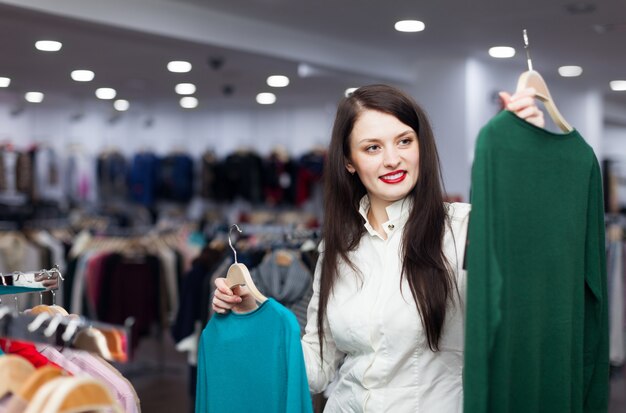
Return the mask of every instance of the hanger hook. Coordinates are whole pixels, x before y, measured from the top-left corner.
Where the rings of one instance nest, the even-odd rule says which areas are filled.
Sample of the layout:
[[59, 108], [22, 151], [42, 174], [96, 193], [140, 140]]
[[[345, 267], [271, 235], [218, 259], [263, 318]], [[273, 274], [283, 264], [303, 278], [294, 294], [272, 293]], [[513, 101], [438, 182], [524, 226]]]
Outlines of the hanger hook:
[[527, 58], [528, 70], [531, 71], [533, 70], [532, 63], [532, 61], [530, 55], [529, 41], [527, 31], [526, 29], [523, 29], [523, 34], [524, 46], [526, 53]]
[[230, 248], [233, 250], [234, 254], [234, 262], [237, 263], [237, 253], [235, 249], [232, 244], [231, 239], [232, 228], [236, 228], [239, 233], [242, 233], [242, 230], [235, 224], [234, 224], [230, 227], [229, 231], [228, 240]]
[[40, 328], [44, 321], [50, 318], [50, 315], [44, 312], [43, 312], [39, 314], [38, 314], [34, 320], [29, 324], [27, 328], [30, 333], [34, 332], [38, 329]]

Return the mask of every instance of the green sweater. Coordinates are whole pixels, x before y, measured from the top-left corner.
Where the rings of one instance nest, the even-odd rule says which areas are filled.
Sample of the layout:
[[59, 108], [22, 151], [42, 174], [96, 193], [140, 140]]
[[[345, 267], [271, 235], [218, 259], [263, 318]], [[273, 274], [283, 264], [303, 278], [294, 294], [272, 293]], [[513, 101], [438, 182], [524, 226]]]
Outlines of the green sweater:
[[592, 149], [575, 130], [566, 134], [555, 134], [527, 123], [510, 112], [504, 110], [483, 127], [477, 140], [472, 175], [472, 213], [469, 226], [467, 306], [464, 381], [464, 413], [487, 412], [606, 412], [608, 405], [608, 324], [602, 186], [599, 166]]

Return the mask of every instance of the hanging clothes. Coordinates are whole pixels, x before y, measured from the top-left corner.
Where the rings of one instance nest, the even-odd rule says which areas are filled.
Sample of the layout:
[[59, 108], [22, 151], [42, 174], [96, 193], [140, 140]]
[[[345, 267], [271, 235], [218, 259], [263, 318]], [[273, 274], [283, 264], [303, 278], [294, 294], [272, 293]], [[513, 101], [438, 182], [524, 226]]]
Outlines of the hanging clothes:
[[199, 354], [195, 413], [245, 411], [287, 412], [302, 413], [312, 412], [312, 406], [305, 369], [298, 325], [293, 314], [273, 299], [269, 298], [254, 311], [243, 314], [232, 313], [225, 315], [215, 314], [202, 333]]
[[468, 276], [464, 380], [464, 409], [465, 413], [484, 412], [598, 412], [608, 410], [608, 329], [602, 186], [599, 167], [593, 151], [576, 130], [565, 134], [556, 134], [530, 124], [508, 111], [502, 111], [483, 127], [477, 140], [472, 176], [471, 213], [467, 259]]

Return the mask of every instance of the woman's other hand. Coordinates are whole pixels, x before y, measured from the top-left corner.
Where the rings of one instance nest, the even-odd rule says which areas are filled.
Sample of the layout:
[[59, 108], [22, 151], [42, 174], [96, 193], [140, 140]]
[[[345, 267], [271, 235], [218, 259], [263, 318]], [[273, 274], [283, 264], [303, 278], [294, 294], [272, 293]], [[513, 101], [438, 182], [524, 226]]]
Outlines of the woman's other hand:
[[258, 306], [254, 298], [247, 287], [243, 286], [237, 286], [231, 289], [226, 283], [226, 278], [218, 278], [214, 281], [216, 287], [212, 303], [212, 307], [215, 312], [222, 314], [224, 314], [231, 310], [238, 313], [243, 313], [255, 310]]
[[502, 100], [504, 108], [514, 113], [519, 117], [536, 126], [542, 128], [546, 127], [545, 126], [544, 112], [537, 106], [535, 96], [536, 92], [534, 88], [527, 88], [515, 93], [516, 94], [511, 95], [507, 92], [500, 92], [499, 95]]

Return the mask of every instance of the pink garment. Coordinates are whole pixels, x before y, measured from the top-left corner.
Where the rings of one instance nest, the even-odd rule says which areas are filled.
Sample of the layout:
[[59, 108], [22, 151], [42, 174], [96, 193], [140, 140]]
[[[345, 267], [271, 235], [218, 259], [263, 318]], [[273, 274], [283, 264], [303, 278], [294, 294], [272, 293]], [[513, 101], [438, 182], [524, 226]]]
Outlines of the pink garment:
[[44, 344], [35, 344], [37, 351], [51, 361], [59, 366], [64, 370], [69, 373], [75, 376], [82, 376], [87, 375], [81, 368], [70, 360], [60, 352], [54, 347], [50, 345]]
[[139, 402], [136, 393], [130, 382], [126, 379], [112, 366], [103, 359], [86, 352], [69, 349], [62, 350], [62, 355], [78, 366], [84, 372], [103, 383], [112, 393], [118, 402], [124, 409], [128, 413], [140, 413]]

